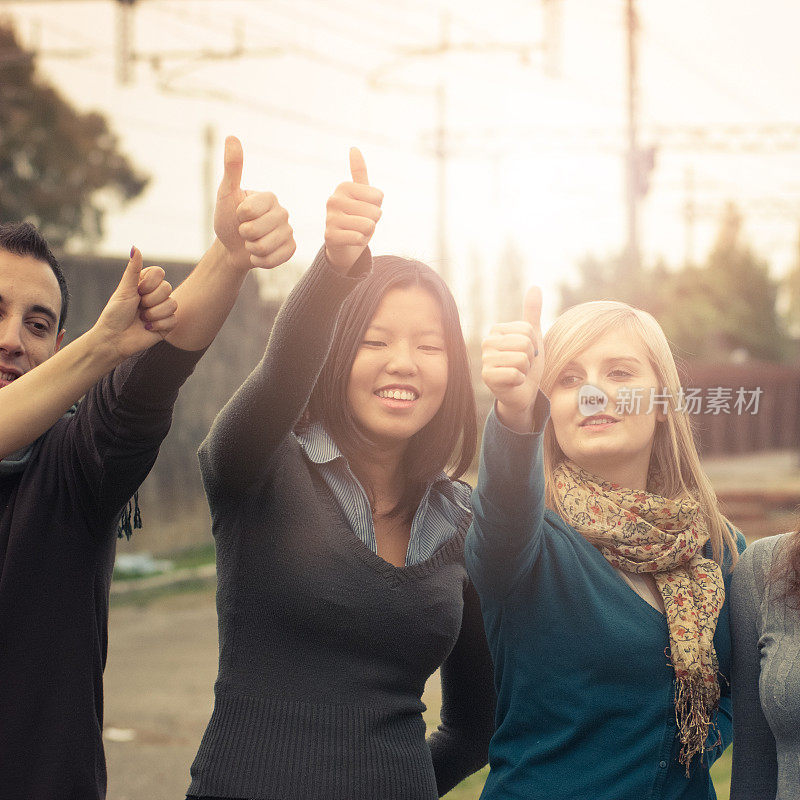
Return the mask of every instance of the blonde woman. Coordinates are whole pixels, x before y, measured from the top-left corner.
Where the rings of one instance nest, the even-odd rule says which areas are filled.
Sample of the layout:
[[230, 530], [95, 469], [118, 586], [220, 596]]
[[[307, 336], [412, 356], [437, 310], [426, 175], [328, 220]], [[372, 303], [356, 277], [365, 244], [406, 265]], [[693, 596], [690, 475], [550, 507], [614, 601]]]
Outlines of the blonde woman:
[[474, 520], [466, 541], [468, 571], [480, 594], [498, 693], [497, 729], [490, 746], [490, 773], [481, 798], [546, 798], [550, 800], [641, 800], [645, 798], [713, 799], [709, 768], [730, 739], [731, 721], [728, 683], [730, 648], [726, 592], [732, 566], [745, 541], [727, 525], [698, 459], [687, 415], [677, 409], [681, 393], [676, 367], [664, 334], [652, 316], [619, 302], [584, 303], [560, 315], [542, 342], [540, 323], [541, 294], [533, 289], [526, 298], [524, 321], [494, 326], [483, 347], [483, 378], [496, 399], [485, 429], [478, 486], [473, 496]]

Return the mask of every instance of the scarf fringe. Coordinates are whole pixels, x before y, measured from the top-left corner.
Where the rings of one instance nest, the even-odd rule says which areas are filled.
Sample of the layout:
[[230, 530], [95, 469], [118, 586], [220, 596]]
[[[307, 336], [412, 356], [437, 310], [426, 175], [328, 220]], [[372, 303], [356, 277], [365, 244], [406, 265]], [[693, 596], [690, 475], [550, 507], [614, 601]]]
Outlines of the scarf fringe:
[[706, 746], [710, 731], [717, 731], [717, 745], [720, 740], [720, 733], [713, 719], [718, 706], [720, 694], [718, 683], [709, 684], [698, 671], [676, 677], [675, 705], [678, 733], [681, 743], [679, 762], [685, 766], [686, 778], [690, 777], [690, 764], [695, 756], [716, 745]]
[[123, 536], [129, 541], [134, 530], [142, 528], [142, 520], [138, 502], [138, 490], [123, 509], [118, 525], [117, 532], [117, 537], [121, 539]]

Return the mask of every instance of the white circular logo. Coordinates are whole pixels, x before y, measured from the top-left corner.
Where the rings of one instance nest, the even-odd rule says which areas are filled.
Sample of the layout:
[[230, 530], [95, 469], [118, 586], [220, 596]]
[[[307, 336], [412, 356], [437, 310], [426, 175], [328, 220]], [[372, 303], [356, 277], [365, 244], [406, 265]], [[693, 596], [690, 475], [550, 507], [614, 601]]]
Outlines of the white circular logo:
[[585, 384], [579, 388], [578, 397], [578, 405], [580, 413], [584, 416], [588, 417], [603, 412], [608, 404], [608, 397], [602, 390], [590, 384]]

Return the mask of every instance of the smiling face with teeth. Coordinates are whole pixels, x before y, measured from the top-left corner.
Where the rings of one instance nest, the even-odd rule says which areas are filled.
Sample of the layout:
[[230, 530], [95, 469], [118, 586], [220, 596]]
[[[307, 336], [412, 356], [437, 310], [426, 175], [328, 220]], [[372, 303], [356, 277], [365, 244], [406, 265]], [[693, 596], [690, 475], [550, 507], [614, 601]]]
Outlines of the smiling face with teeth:
[[427, 425], [442, 405], [448, 382], [448, 357], [441, 311], [437, 299], [420, 285], [390, 289], [383, 297], [366, 331], [353, 363], [347, 387], [347, 401], [358, 426], [371, 440], [402, 452], [411, 437]]
[[61, 305], [61, 290], [57, 279], [49, 264], [30, 256], [19, 256], [0, 248], [0, 389], [50, 357], [59, 349], [63, 336], [63, 331], [59, 331], [58, 324]]

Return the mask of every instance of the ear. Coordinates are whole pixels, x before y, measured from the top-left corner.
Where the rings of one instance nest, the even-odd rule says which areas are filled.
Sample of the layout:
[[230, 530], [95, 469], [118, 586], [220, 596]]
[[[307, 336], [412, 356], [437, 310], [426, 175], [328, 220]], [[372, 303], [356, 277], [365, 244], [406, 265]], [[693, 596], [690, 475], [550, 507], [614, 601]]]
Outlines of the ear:
[[67, 330], [63, 329], [57, 335], [55, 344], [54, 353], [59, 351], [63, 341], [66, 331]]

